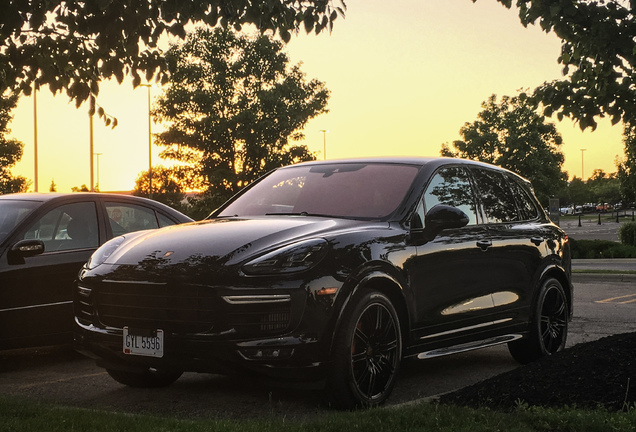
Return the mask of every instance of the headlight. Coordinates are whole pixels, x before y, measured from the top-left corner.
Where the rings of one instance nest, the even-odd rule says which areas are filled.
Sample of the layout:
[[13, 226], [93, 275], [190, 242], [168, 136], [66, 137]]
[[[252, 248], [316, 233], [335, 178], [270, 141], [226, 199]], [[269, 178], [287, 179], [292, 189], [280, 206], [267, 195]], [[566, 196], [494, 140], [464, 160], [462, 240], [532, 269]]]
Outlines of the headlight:
[[125, 238], [124, 236], [120, 236], [112, 239], [105, 243], [93, 253], [89, 260], [87, 264], [88, 269], [93, 269], [100, 265], [104, 263], [113, 252], [124, 242]]
[[242, 269], [247, 275], [285, 274], [299, 272], [307, 270], [318, 264], [325, 256], [328, 250], [328, 242], [323, 239], [312, 239], [286, 246], [261, 256], [245, 264]]

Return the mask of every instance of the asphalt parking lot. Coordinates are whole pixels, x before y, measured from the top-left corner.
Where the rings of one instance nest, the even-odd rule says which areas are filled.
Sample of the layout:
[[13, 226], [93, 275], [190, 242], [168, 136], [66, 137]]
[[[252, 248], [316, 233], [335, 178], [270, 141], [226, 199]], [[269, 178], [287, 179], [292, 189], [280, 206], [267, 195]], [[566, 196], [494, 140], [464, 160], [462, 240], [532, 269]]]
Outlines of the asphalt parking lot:
[[593, 218], [581, 218], [581, 225], [580, 227], [578, 218], [561, 218], [559, 224], [566, 232], [569, 236], [576, 240], [600, 240], [619, 241], [618, 232], [621, 225], [626, 222], [631, 222], [631, 217], [620, 217], [618, 222], [609, 214], [603, 214], [600, 219], [601, 223], [598, 223], [599, 219], [595, 217]]

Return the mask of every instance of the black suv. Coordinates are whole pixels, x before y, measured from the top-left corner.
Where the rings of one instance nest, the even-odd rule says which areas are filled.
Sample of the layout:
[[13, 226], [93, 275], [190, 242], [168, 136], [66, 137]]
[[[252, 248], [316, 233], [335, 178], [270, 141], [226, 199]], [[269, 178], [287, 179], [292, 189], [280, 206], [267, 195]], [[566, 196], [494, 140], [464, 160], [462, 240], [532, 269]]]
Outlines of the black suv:
[[80, 273], [75, 297], [77, 348], [96, 359], [116, 381], [132, 386], [159, 386], [171, 384], [184, 371], [224, 373], [239, 371], [283, 381], [324, 383], [331, 403], [338, 407], [376, 406], [389, 398], [403, 357], [429, 358], [507, 342], [515, 359], [525, 363], [564, 349], [572, 309], [571, 263], [567, 235], [548, 219], [533, 194], [530, 183], [508, 170], [477, 162], [440, 158], [388, 158], [311, 162], [277, 169], [255, 182], [201, 222], [117, 237], [98, 249]]

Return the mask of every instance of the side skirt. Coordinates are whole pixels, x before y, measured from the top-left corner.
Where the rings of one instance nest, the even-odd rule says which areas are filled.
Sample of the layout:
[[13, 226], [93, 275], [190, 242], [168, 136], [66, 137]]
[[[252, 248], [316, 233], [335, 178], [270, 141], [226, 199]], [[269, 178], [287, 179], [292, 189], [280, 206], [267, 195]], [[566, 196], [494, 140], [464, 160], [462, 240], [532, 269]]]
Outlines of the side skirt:
[[465, 343], [423, 352], [416, 355], [418, 359], [426, 359], [464, 352], [488, 347], [507, 343], [521, 338], [522, 334], [507, 334], [482, 340]]

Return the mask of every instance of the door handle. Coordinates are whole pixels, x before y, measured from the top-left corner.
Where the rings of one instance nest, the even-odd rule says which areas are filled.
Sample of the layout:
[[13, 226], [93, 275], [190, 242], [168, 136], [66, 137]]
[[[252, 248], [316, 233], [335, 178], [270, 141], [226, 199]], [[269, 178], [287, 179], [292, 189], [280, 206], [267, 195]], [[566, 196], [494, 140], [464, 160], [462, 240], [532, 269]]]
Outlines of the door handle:
[[475, 244], [483, 251], [485, 251], [492, 246], [492, 241], [488, 240], [480, 240]]
[[532, 237], [530, 240], [531, 242], [537, 246], [539, 246], [544, 240], [543, 238], [539, 237]]

